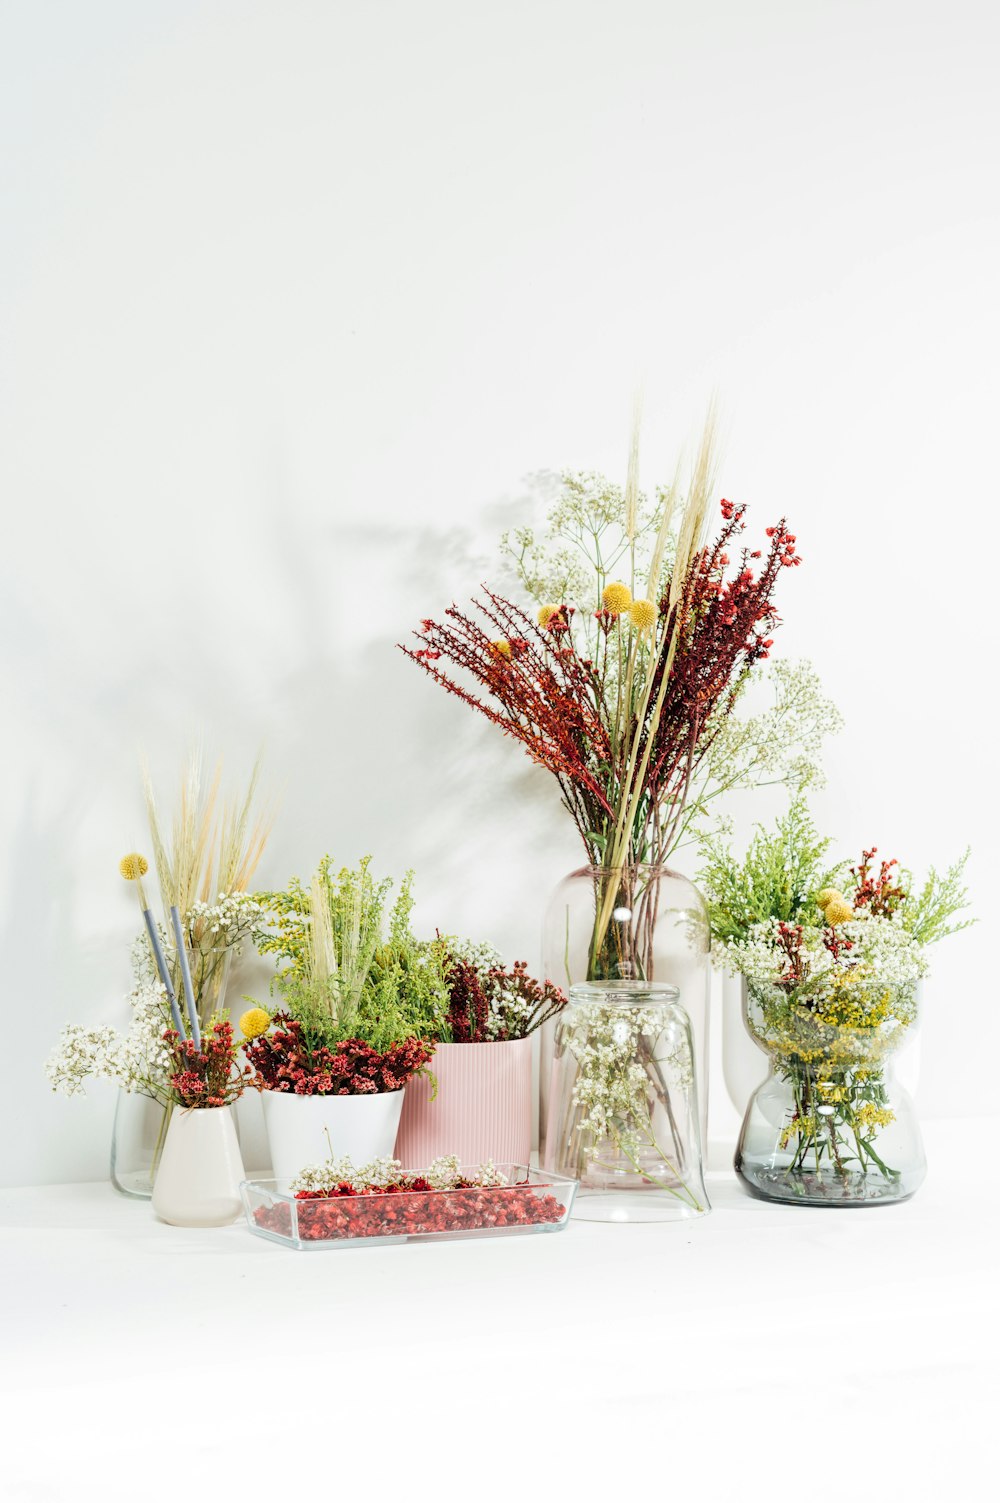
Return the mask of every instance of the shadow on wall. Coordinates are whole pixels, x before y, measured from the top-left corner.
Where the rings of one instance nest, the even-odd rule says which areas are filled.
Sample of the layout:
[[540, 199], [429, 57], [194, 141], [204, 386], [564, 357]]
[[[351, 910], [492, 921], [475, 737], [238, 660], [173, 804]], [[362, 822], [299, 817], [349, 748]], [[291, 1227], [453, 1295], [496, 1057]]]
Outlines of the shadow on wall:
[[287, 532], [281, 542], [282, 575], [274, 584], [290, 603], [293, 670], [273, 686], [268, 760], [294, 772], [294, 784], [287, 789], [271, 867], [280, 859], [276, 881], [315, 862], [327, 850], [346, 862], [372, 851], [379, 870], [417, 869], [418, 918], [426, 914], [425, 927], [474, 933], [535, 960], [543, 901], [560, 874], [578, 861], [575, 832], [559, 801], [553, 780], [510, 741], [430, 680], [397, 649], [424, 615], [440, 615], [452, 600], [467, 598], [488, 567], [471, 532], [419, 527], [376, 530], [351, 526], [332, 532], [333, 560], [350, 558], [350, 577], [324, 585], [316, 553], [308, 566], [314, 578], [303, 588], [301, 549], [289, 552]]
[[20, 642], [11, 689], [23, 742], [23, 760], [7, 784], [8, 878], [3, 933], [7, 994], [16, 1001], [25, 1066], [4, 1099], [21, 1138], [0, 1178], [14, 1184], [104, 1177], [115, 1091], [103, 1084], [87, 1085], [87, 1102], [54, 1097], [41, 1067], [65, 1022], [127, 1024], [128, 949], [138, 924], [114, 871], [122, 849], [147, 840], [135, 747], [146, 746], [167, 805], [194, 735], [202, 733], [207, 757], [223, 754], [228, 772], [263, 748], [264, 782], [281, 800], [274, 832], [257, 877], [259, 886], [281, 886], [292, 874], [307, 875], [325, 852], [348, 864], [370, 851], [378, 871], [395, 877], [416, 868], [417, 932], [461, 934], [493, 942], [507, 958], [539, 963], [541, 912], [556, 880], [580, 861], [577, 838], [551, 779], [516, 746], [431, 682], [395, 648], [417, 623], [497, 576], [470, 529], [364, 525], [313, 527], [274, 497], [266, 525], [247, 530], [252, 551], [209, 581], [193, 580], [193, 603], [147, 599], [140, 639], [117, 621], [118, 600], [98, 591], [79, 635], [31, 634]]
[[[109, 975], [107, 934], [89, 934], [80, 913], [82, 895], [74, 879], [81, 833], [89, 804], [85, 788], [47, 810], [35, 780], [24, 791], [7, 852], [6, 904], [0, 934], [7, 1011], [18, 1062], [5, 1097], [12, 1117], [7, 1129], [6, 1181], [14, 1184], [54, 1178], [50, 1166], [59, 1165], [59, 1178], [70, 1180], [94, 1175], [93, 1155], [86, 1135], [79, 1135], [79, 1104], [54, 1095], [42, 1068], [65, 1022], [125, 1024], [128, 1010]], [[105, 1144], [109, 1142], [115, 1092], [105, 1083], [90, 1084], [91, 1120], [96, 1112]]]

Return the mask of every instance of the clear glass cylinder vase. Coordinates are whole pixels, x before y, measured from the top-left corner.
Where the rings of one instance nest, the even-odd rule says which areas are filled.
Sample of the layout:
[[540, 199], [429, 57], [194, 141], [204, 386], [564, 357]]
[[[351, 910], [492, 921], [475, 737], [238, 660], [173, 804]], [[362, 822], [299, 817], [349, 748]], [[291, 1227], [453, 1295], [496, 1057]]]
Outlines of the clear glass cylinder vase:
[[[615, 869], [585, 865], [567, 876], [555, 890], [546, 911], [543, 934], [544, 977], [565, 990], [584, 982], [621, 981], [665, 984], [677, 989], [679, 1003], [688, 1017], [692, 1033], [702, 1141], [707, 1137], [710, 982], [710, 933], [706, 905], [697, 888], [684, 876], [663, 866], [636, 865]], [[548, 1093], [556, 1020], [540, 1030], [540, 1141], [543, 1151], [548, 1129], [549, 1111]]]
[[895, 1055], [910, 1038], [917, 1021], [917, 988], [879, 985], [876, 977], [867, 986], [877, 1005], [867, 1024], [834, 1022], [806, 1004], [794, 1002], [778, 987], [749, 983], [746, 990], [745, 1021], [751, 1036], [769, 1057], [770, 1072], [747, 1106], [734, 1162], [737, 1173], [750, 1193], [768, 1201], [823, 1206], [857, 1206], [897, 1202], [909, 1198], [925, 1179], [926, 1163], [920, 1130], [911, 1098], [894, 1076]]
[[550, 1084], [550, 1112], [544, 1160], [545, 1169], [580, 1180], [574, 1214], [583, 1219], [619, 1221], [671, 1220], [701, 1215], [709, 1209], [703, 1178], [701, 1139], [691, 1029], [675, 987], [635, 981], [606, 981], [571, 987], [568, 1007], [557, 1018]]
[[117, 1100], [112, 1132], [110, 1159], [110, 1177], [116, 1190], [132, 1199], [151, 1199], [156, 1171], [164, 1146], [172, 1108], [146, 1095], [121, 1090]]

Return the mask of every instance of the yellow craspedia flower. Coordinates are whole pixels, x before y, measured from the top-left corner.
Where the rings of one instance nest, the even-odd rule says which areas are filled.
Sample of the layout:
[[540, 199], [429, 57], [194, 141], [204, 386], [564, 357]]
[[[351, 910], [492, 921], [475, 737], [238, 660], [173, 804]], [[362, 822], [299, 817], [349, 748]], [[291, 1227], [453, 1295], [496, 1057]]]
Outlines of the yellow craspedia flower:
[[656, 623], [658, 612], [653, 602], [647, 599], [634, 599], [628, 608], [628, 612], [633, 624], [638, 630], [643, 631], [650, 629]]
[[841, 898], [835, 898], [825, 907], [825, 917], [828, 925], [833, 926], [845, 922], [854, 918], [854, 911], [850, 904]]
[[148, 863], [145, 857], [139, 853], [135, 852], [126, 855], [120, 860], [119, 867], [121, 876], [127, 881], [136, 881], [148, 872]]
[[512, 651], [509, 642], [503, 638], [495, 641], [491, 642], [490, 646], [494, 654], [508, 660], [512, 658]]
[[559, 606], [555, 604], [543, 604], [539, 610], [537, 618], [539, 626], [543, 628], [547, 626], [553, 615], [559, 610]]
[[628, 610], [632, 602], [631, 590], [624, 584], [620, 582], [612, 582], [605, 587], [602, 593], [602, 603], [604, 608], [611, 613], [617, 615]]
[[239, 1026], [243, 1036], [247, 1039], [253, 1039], [265, 1033], [270, 1025], [270, 1017], [266, 1010], [257, 1006], [248, 1010], [240, 1017]]
[[825, 910], [828, 905], [835, 901], [844, 902], [845, 900], [842, 893], [835, 889], [823, 889], [817, 894], [816, 903], [820, 908]]

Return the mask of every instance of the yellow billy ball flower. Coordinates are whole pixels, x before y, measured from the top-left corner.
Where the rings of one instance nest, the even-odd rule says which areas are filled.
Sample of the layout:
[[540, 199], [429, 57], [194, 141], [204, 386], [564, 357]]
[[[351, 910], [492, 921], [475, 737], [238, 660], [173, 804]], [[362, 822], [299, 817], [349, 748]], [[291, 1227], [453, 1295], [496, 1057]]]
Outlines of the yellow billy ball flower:
[[833, 926], [845, 922], [854, 918], [854, 911], [850, 904], [841, 898], [836, 898], [825, 907], [825, 917], [828, 925]]
[[614, 615], [618, 615], [628, 610], [632, 602], [631, 592], [627, 586], [620, 582], [612, 582], [605, 587], [602, 593], [602, 603], [605, 609]]
[[125, 880], [136, 881], [148, 872], [148, 863], [145, 857], [139, 853], [133, 852], [124, 856], [119, 863], [120, 874]]
[[829, 904], [835, 901], [844, 902], [845, 900], [842, 893], [835, 889], [823, 889], [817, 894], [816, 903], [821, 909], [825, 910]]
[[644, 631], [652, 627], [657, 619], [657, 609], [653, 602], [647, 599], [634, 599], [628, 609], [632, 624], [640, 631]]
[[266, 1010], [258, 1006], [248, 1010], [240, 1017], [239, 1024], [241, 1032], [246, 1039], [253, 1039], [265, 1033], [270, 1025], [270, 1017]]
[[511, 660], [512, 652], [509, 642], [504, 639], [500, 639], [490, 643], [494, 654], [507, 660]]

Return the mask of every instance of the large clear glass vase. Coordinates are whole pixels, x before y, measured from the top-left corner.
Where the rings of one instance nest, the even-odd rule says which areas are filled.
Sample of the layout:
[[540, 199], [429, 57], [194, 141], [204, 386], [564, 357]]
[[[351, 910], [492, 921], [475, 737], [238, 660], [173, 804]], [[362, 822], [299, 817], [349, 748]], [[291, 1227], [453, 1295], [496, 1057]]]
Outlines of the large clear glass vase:
[[545, 1169], [580, 1180], [574, 1214], [583, 1219], [618, 1221], [672, 1220], [702, 1215], [709, 1209], [703, 1178], [701, 1142], [691, 1031], [675, 987], [631, 981], [607, 981], [571, 987], [569, 1004], [557, 1020], [550, 1090], [550, 1116], [544, 1160]]
[[[585, 865], [567, 876], [555, 890], [545, 915], [543, 937], [544, 976], [565, 990], [577, 984], [601, 981], [638, 981], [674, 986], [691, 1027], [702, 1139], [707, 1139], [710, 978], [710, 934], [706, 905], [697, 888], [685, 876], [663, 866], [636, 865], [615, 869]], [[544, 1150], [549, 1114], [548, 1098], [555, 1030], [554, 1020], [540, 1031], [540, 1143]]]
[[909, 1198], [923, 1182], [927, 1166], [913, 1102], [894, 1076], [895, 1055], [909, 1039], [918, 1019], [916, 987], [868, 986], [879, 1002], [870, 1024], [832, 1022], [806, 1004], [793, 1004], [780, 988], [749, 983], [746, 990], [745, 1017], [748, 1032], [769, 1057], [770, 1073], [749, 1099], [734, 1162], [737, 1173], [750, 1193], [768, 1201], [823, 1206], [856, 1206], [895, 1202]]

